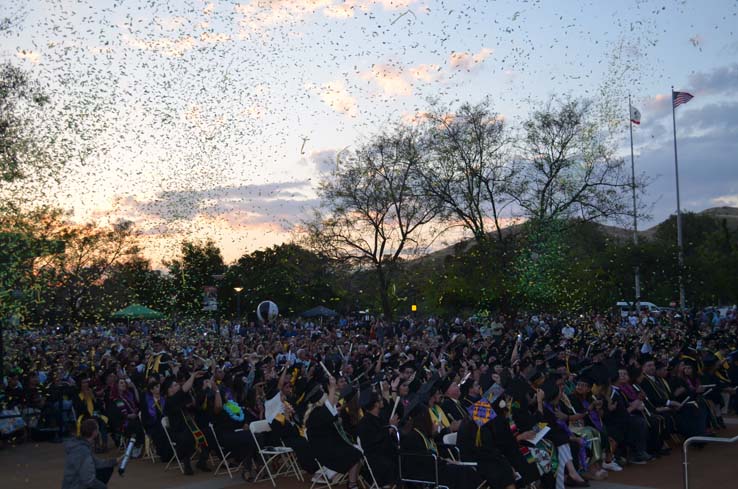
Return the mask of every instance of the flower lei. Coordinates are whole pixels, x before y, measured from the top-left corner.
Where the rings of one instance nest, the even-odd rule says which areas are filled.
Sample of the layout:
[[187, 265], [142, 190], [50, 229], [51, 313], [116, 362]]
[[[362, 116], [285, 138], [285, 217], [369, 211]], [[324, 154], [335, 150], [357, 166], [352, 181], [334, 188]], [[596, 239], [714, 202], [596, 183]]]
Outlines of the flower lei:
[[237, 403], [232, 400], [227, 401], [222, 408], [226, 411], [230, 418], [237, 422], [243, 422], [244, 418], [244, 413], [241, 407]]

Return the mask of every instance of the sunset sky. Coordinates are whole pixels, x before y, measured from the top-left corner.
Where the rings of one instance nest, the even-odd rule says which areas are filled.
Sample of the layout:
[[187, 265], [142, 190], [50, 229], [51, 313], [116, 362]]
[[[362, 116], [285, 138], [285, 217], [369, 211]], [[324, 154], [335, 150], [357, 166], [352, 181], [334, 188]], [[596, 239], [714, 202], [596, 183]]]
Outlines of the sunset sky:
[[490, 96], [495, 108], [513, 129], [549, 95], [603, 98], [619, 109], [622, 123], [621, 153], [629, 158], [627, 134], [628, 92], [642, 113], [642, 125], [635, 129], [636, 167], [653, 181], [647, 194], [653, 217], [645, 226], [661, 221], [675, 209], [670, 87], [691, 92], [696, 98], [677, 110], [683, 209], [696, 211], [720, 205], [738, 206], [738, 2], [725, 0], [695, 1], [648, 0], [598, 1], [262, 0], [247, 1], [133, 0], [0, 0], [0, 16], [12, 14], [16, 28], [1, 41], [0, 56], [29, 70], [57, 104], [66, 105], [89, 137], [82, 142], [100, 151], [68, 164], [62, 181], [44, 189], [48, 201], [72, 210], [77, 221], [131, 219], [145, 235], [147, 254], [156, 260], [173, 256], [182, 238], [214, 238], [230, 262], [245, 252], [289, 239], [291, 230], [316, 203], [314, 185], [335, 167], [335, 155], [400, 120], [410, 122], [427, 108], [429, 97], [452, 106]]

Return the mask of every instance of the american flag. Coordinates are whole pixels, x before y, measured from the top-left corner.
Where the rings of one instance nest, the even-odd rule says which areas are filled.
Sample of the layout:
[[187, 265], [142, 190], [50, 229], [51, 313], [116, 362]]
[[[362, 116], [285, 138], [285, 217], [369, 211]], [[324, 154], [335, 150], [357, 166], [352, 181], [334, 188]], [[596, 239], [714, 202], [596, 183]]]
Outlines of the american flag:
[[672, 92], [673, 107], [675, 108], [682, 104], [689, 102], [693, 97], [690, 93], [684, 92], [680, 92]]

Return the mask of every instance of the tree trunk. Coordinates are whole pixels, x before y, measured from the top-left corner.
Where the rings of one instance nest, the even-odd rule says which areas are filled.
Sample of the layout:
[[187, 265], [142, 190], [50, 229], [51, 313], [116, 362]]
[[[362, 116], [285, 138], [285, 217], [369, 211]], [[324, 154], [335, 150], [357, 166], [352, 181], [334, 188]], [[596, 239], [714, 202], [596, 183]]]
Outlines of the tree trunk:
[[379, 285], [379, 289], [382, 306], [382, 310], [385, 318], [388, 322], [392, 320], [392, 309], [389, 296], [389, 282], [385, 274], [384, 270], [380, 264], [376, 269]]

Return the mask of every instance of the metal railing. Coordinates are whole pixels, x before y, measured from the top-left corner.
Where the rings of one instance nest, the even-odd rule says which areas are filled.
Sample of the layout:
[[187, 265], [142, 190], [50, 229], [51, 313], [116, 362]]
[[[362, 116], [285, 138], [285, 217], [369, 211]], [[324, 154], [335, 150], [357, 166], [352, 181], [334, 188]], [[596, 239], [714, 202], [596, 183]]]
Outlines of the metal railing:
[[696, 436], [695, 437], [691, 437], [684, 441], [683, 445], [684, 485], [684, 489], [689, 489], [689, 484], [688, 449], [691, 444], [696, 443], [724, 443], [726, 444], [738, 442], [738, 436], [731, 438], [720, 438]]

